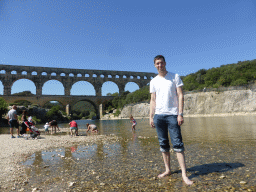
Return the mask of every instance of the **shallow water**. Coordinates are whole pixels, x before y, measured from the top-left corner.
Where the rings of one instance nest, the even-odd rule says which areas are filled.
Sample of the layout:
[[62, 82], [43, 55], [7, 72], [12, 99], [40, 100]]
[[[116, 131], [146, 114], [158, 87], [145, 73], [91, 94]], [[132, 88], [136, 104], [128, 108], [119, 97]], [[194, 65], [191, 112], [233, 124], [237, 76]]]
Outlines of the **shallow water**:
[[[182, 128], [183, 142], [184, 140], [186, 151], [186, 159], [189, 177], [196, 182], [194, 185], [189, 187], [185, 186], [181, 179], [181, 175], [177, 161], [174, 153], [171, 153], [171, 167], [173, 171], [172, 176], [159, 180], [156, 176], [164, 170], [164, 168], [155, 130], [149, 126], [149, 119], [137, 119], [136, 132], [131, 131], [131, 124], [129, 120], [112, 120], [94, 121], [80, 120], [78, 123], [80, 133], [85, 133], [85, 126], [87, 122], [96, 124], [99, 129], [99, 134], [105, 135], [116, 134], [119, 138], [117, 141], [109, 143], [104, 141], [99, 141], [93, 144], [80, 145], [76, 145], [65, 148], [60, 148], [47, 151], [40, 151], [32, 155], [27, 161], [22, 163], [27, 166], [26, 173], [29, 178], [29, 183], [24, 188], [31, 191], [31, 187], [38, 187], [44, 191], [171, 191], [169, 190], [178, 191], [200, 191], [208, 189], [213, 190], [228, 190], [233, 189], [237, 190], [245, 188], [254, 190], [256, 185], [255, 149], [256, 139], [256, 117], [252, 116], [236, 116], [232, 117], [195, 117], [185, 118], [185, 122]], [[60, 124], [60, 128], [67, 128], [69, 124]], [[246, 185], [241, 185], [239, 181], [246, 181]], [[76, 182], [71, 186], [71, 182]], [[94, 137], [89, 134], [88, 137]], [[225, 178], [221, 178], [224, 174]]]

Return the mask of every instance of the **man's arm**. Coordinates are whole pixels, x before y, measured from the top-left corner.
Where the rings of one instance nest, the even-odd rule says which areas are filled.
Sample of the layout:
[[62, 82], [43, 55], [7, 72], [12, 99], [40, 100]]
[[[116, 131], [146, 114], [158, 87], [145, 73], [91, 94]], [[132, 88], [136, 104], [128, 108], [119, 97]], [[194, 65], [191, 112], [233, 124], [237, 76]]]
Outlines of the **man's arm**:
[[9, 111], [6, 116], [6, 118], [9, 122]]
[[154, 114], [155, 114], [156, 100], [156, 93], [154, 92], [155, 93], [151, 93], [150, 108], [150, 115], [149, 120], [150, 118], [150, 123], [151, 127], [155, 127], [153, 120]]
[[90, 125], [88, 125], [88, 128], [86, 132], [88, 132], [90, 129]]
[[17, 121], [18, 124], [19, 122], [19, 120], [16, 112], [14, 115], [14, 117]]
[[[178, 103], [179, 105], [179, 114], [183, 113], [181, 114], [183, 114], [184, 100], [184, 98], [182, 86], [178, 87], [177, 88]], [[179, 115], [178, 114], [177, 122], [178, 120], [178, 124], [179, 126], [183, 124], [184, 122], [183, 116]]]

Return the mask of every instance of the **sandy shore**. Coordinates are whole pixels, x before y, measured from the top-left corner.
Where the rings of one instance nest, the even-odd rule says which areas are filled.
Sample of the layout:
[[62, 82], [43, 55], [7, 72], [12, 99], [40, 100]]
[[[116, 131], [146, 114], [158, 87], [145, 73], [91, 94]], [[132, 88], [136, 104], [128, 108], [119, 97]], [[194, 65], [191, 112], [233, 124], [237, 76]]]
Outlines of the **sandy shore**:
[[26, 160], [29, 156], [37, 151], [53, 148], [63, 147], [67, 147], [73, 144], [93, 143], [99, 140], [108, 141], [115, 140], [118, 138], [114, 136], [96, 135], [82, 136], [72, 137], [69, 135], [44, 135], [42, 134], [40, 139], [33, 140], [30, 137], [27, 141], [23, 138], [13, 138], [13, 140], [9, 134], [2, 134], [0, 137], [1, 146], [0, 151], [1, 156], [0, 161], [1, 172], [0, 177], [0, 191], [4, 191], [17, 190], [16, 186], [24, 185], [27, 181], [26, 175], [24, 170], [24, 166], [21, 165], [21, 162]]

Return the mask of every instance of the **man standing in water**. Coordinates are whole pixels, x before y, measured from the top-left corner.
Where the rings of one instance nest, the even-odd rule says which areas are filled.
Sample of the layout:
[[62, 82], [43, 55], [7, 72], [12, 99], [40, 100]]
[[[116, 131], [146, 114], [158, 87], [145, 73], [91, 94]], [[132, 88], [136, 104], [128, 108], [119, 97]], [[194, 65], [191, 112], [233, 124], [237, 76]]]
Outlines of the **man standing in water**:
[[180, 127], [184, 123], [183, 116], [183, 111], [184, 99], [182, 87], [183, 83], [178, 74], [173, 73], [166, 71], [166, 65], [165, 58], [161, 55], [159, 55], [154, 58], [154, 64], [158, 72], [157, 76], [151, 80], [150, 85], [151, 100], [150, 101], [150, 125], [156, 128], [157, 133], [160, 146], [160, 150], [162, 154], [165, 166], [165, 172], [157, 176], [160, 178], [171, 175], [170, 164], [170, 148], [168, 134], [168, 129], [171, 139], [173, 149], [176, 153], [179, 164], [181, 169], [183, 181], [188, 185], [194, 184], [186, 175], [186, 170], [184, 150], [184, 145], [183, 145]]

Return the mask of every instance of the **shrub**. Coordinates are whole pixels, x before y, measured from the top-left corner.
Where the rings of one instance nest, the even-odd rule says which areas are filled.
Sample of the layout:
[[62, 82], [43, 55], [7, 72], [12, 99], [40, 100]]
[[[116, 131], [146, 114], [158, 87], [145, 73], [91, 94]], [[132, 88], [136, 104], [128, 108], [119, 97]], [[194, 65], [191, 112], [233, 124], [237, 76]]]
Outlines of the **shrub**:
[[121, 113], [121, 112], [118, 108], [114, 114], [115, 117], [118, 117]]
[[2, 119], [2, 115], [6, 114], [8, 109], [8, 104], [1, 96], [0, 98], [0, 121]]

